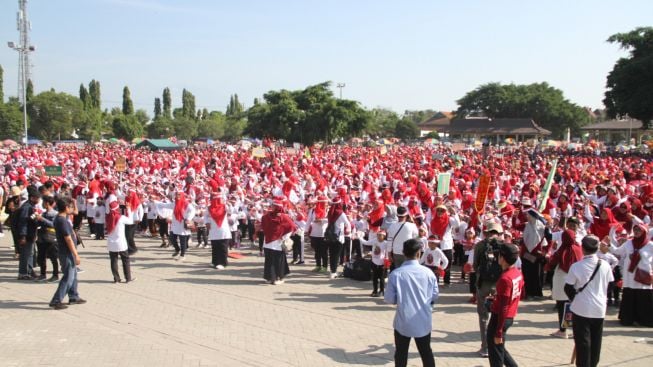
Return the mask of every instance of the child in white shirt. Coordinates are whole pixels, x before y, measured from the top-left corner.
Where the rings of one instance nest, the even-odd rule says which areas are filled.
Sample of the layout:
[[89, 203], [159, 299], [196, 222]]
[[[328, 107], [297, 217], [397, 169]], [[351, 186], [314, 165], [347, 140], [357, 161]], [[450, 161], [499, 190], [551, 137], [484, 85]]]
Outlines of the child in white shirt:
[[420, 260], [420, 264], [421, 264], [432, 270], [436, 277], [439, 283], [441, 273], [444, 274], [444, 269], [446, 269], [449, 263], [448, 259], [444, 253], [439, 247], [440, 241], [435, 235], [431, 235], [428, 239], [428, 247], [424, 251]]
[[94, 232], [97, 240], [104, 240], [105, 236], [105, 221], [106, 213], [104, 200], [102, 198], [98, 198], [95, 206], [94, 215], [93, 220], [94, 218], [94, 225], [95, 229]]
[[376, 237], [366, 240], [363, 238], [359, 238], [362, 245], [368, 246], [372, 246], [372, 275], [373, 291], [371, 295], [373, 297], [379, 297], [379, 295], [384, 295], [385, 280], [387, 264], [386, 265], [387, 250], [390, 244], [386, 240], [386, 234], [384, 230], [380, 230], [376, 233]]

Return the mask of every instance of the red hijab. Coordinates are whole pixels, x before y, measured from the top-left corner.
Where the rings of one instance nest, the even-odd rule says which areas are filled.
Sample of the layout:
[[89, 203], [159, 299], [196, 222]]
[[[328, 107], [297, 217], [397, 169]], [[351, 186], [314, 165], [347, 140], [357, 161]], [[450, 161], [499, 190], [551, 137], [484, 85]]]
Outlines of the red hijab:
[[632, 273], [634, 272], [641, 258], [639, 251], [642, 248], [648, 243], [648, 230], [645, 224], [639, 224], [635, 226], [641, 230], [642, 235], [638, 237], [634, 237], [632, 240], [634, 251], [630, 256], [630, 263], [628, 269], [629, 272]]
[[225, 217], [226, 213], [226, 207], [223, 201], [222, 197], [218, 196], [211, 199], [209, 209], [209, 213], [211, 217], [215, 222], [217, 226], [221, 226]]
[[126, 199], [126, 201], [129, 205], [132, 210], [136, 210], [141, 203], [141, 201], [139, 197], [135, 191], [131, 189]]
[[449, 215], [445, 208], [444, 214], [437, 215], [438, 208], [436, 208], [435, 213], [431, 221], [430, 227], [431, 229], [431, 233], [437, 235], [441, 239], [442, 239], [449, 224]]
[[590, 232], [597, 236], [598, 238], [602, 239], [608, 235], [611, 227], [619, 224], [615, 218], [612, 211], [606, 208], [601, 209], [601, 213], [606, 213], [607, 217], [605, 220], [600, 218], [594, 218], [593, 222], [590, 227]]
[[339, 203], [335, 203], [330, 207], [328, 217], [328, 223], [330, 224], [334, 224], [342, 214], [343, 212], [343, 207], [342, 203], [338, 202]]
[[560, 247], [552, 257], [548, 266], [552, 268], [557, 264], [563, 272], [568, 272], [572, 264], [582, 259], [583, 255], [581, 247], [576, 241], [575, 236], [575, 232], [567, 228], [562, 234], [562, 241]]
[[189, 204], [189, 202], [185, 193], [183, 192], [178, 192], [177, 196], [179, 197], [176, 199], [173, 214], [176, 220], [180, 222], [184, 220], [184, 215], [187, 208]]
[[282, 236], [295, 230], [296, 226], [289, 216], [279, 210], [274, 210], [267, 213], [263, 216], [261, 226], [264, 234], [265, 242], [268, 243], [281, 239]]
[[116, 227], [121, 215], [119, 211], [119, 205], [117, 201], [114, 201], [109, 204], [109, 208], [110, 208], [109, 212], [106, 216], [106, 221], [105, 219], [106, 225], [107, 233], [111, 234]]

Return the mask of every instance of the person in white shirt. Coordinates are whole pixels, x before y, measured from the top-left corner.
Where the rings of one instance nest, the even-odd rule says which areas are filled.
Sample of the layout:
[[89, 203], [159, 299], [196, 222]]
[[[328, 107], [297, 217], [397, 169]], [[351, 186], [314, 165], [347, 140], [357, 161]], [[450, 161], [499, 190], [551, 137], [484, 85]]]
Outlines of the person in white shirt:
[[435, 274], [439, 283], [440, 276], [449, 265], [449, 261], [443, 251], [439, 247], [441, 241], [437, 239], [436, 235], [431, 235], [428, 239], [428, 244], [427, 248], [423, 250], [422, 256], [419, 262], [421, 265], [425, 266], [431, 270]]
[[[453, 247], [454, 243], [453, 238], [453, 231], [459, 227], [459, 218], [454, 210], [443, 205], [438, 205], [435, 209], [434, 213], [430, 210], [427, 216], [427, 223], [430, 223], [430, 232], [438, 237], [441, 241], [440, 248], [444, 253], [451, 265], [453, 261]], [[450, 266], [445, 269], [444, 282], [445, 286], [450, 285]]]
[[193, 219], [194, 224], [196, 229], [197, 241], [196, 247], [201, 248], [206, 248], [209, 246], [208, 239], [208, 234], [207, 230], [205, 217], [206, 211], [206, 202], [204, 198], [199, 198], [197, 201], [195, 217]]
[[415, 239], [419, 237], [419, 233], [416, 225], [408, 220], [408, 210], [404, 207], [397, 207], [397, 214], [398, 222], [392, 224], [387, 231], [387, 237], [390, 244], [388, 251], [392, 258], [393, 267], [397, 268], [402, 265], [405, 260], [403, 253], [403, 243], [410, 239]]
[[223, 198], [219, 192], [212, 193], [210, 205], [204, 214], [204, 220], [208, 233], [208, 238], [211, 244], [212, 252], [212, 257], [211, 266], [219, 270], [224, 269], [228, 264], [228, 246], [231, 239], [231, 230], [227, 219], [226, 209]]
[[370, 297], [379, 297], [379, 295], [384, 295], [386, 271], [386, 263], [388, 242], [385, 241], [386, 235], [385, 231], [379, 230], [374, 237], [369, 240], [365, 240], [363, 237], [359, 238], [362, 245], [372, 247], [372, 275], [373, 291]]
[[341, 253], [345, 239], [345, 233], [348, 228], [350, 228], [350, 222], [344, 210], [343, 205], [339, 198], [336, 198], [329, 210], [327, 218], [328, 220], [328, 226], [333, 226], [337, 237], [337, 239], [328, 242], [327, 244], [329, 252], [330, 279], [335, 279], [337, 276], [337, 270]]
[[185, 193], [178, 191], [175, 198], [176, 199], [174, 203], [163, 203], [157, 202], [157, 210], [159, 211], [167, 209], [172, 209], [173, 210], [170, 239], [175, 251], [172, 257], [174, 259], [183, 261], [185, 258], [185, 254], [188, 247], [188, 242], [191, 235], [191, 231], [192, 219], [195, 215], [195, 208], [188, 200]]
[[92, 225], [96, 240], [104, 240], [105, 236], [105, 231], [106, 213], [104, 200], [100, 196], [95, 200], [97, 200], [97, 204], [93, 206], [93, 209], [90, 207], [87, 208], [93, 213], [93, 221]]
[[304, 215], [301, 213], [296, 213], [294, 217], [294, 222], [297, 228], [297, 229], [290, 238], [293, 240], [293, 257], [292, 264], [301, 265], [305, 263], [304, 258], [304, 230], [306, 226], [306, 221]]
[[127, 210], [125, 215], [121, 214], [119, 205], [117, 201], [113, 201], [110, 205], [108, 214], [106, 214], [107, 224], [107, 248], [109, 252], [114, 283], [120, 283], [121, 279], [118, 269], [118, 257], [120, 257], [122, 263], [124, 276], [126, 282], [130, 282], [134, 280], [131, 274], [127, 240], [125, 234], [125, 226], [133, 224], [133, 218], [130, 206], [127, 203]]

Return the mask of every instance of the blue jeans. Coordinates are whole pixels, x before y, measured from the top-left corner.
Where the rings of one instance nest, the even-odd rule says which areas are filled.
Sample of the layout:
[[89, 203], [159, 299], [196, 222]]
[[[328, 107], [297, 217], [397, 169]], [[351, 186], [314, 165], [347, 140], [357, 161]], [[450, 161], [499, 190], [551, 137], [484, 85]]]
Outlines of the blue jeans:
[[51, 301], [51, 304], [61, 303], [67, 294], [70, 300], [77, 300], [80, 298], [77, 290], [78, 286], [77, 271], [73, 255], [68, 253], [67, 255], [59, 256], [63, 276], [58, 285], [58, 287]]
[[185, 256], [186, 251], [188, 247], [188, 243], [190, 236], [191, 235], [180, 235], [172, 233], [170, 237], [171, 242], [175, 250], [175, 253], [181, 253], [181, 256]]
[[19, 255], [19, 266], [18, 270], [19, 276], [25, 276], [33, 274], [34, 272], [33, 268], [34, 264], [34, 242], [27, 241], [24, 245], [18, 245]]

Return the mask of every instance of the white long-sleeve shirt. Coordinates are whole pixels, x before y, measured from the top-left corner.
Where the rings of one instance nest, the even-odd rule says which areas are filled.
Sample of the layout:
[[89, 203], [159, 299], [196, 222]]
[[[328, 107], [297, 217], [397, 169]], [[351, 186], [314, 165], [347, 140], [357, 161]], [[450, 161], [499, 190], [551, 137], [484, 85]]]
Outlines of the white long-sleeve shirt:
[[218, 225], [210, 214], [209, 210], [206, 210], [204, 216], [204, 220], [206, 224], [209, 228], [208, 235], [208, 240], [216, 240], [231, 239], [231, 232], [226, 213], [222, 222]]
[[440, 267], [444, 269], [448, 267], [449, 262], [443, 251], [437, 247], [432, 250], [427, 247], [424, 251], [420, 260], [420, 264], [422, 264], [431, 267]]
[[[183, 214], [181, 221], [176, 218], [173, 213], [172, 220], [170, 230], [172, 234], [180, 235], [184, 236], [192, 234], [191, 230], [186, 228], [184, 224], [185, 221], [190, 221], [195, 215], [195, 209], [193, 204], [189, 204]], [[167, 203], [163, 203], [157, 202], [156, 205], [157, 207], [157, 211], [165, 210], [166, 209], [174, 211], [175, 203], [173, 202]]]
[[131, 212], [127, 212], [128, 215], [121, 215], [113, 231], [107, 235], [107, 248], [109, 252], [117, 252], [126, 251], [128, 248], [127, 241], [125, 235], [125, 225], [131, 225], [134, 223], [132, 217]]

